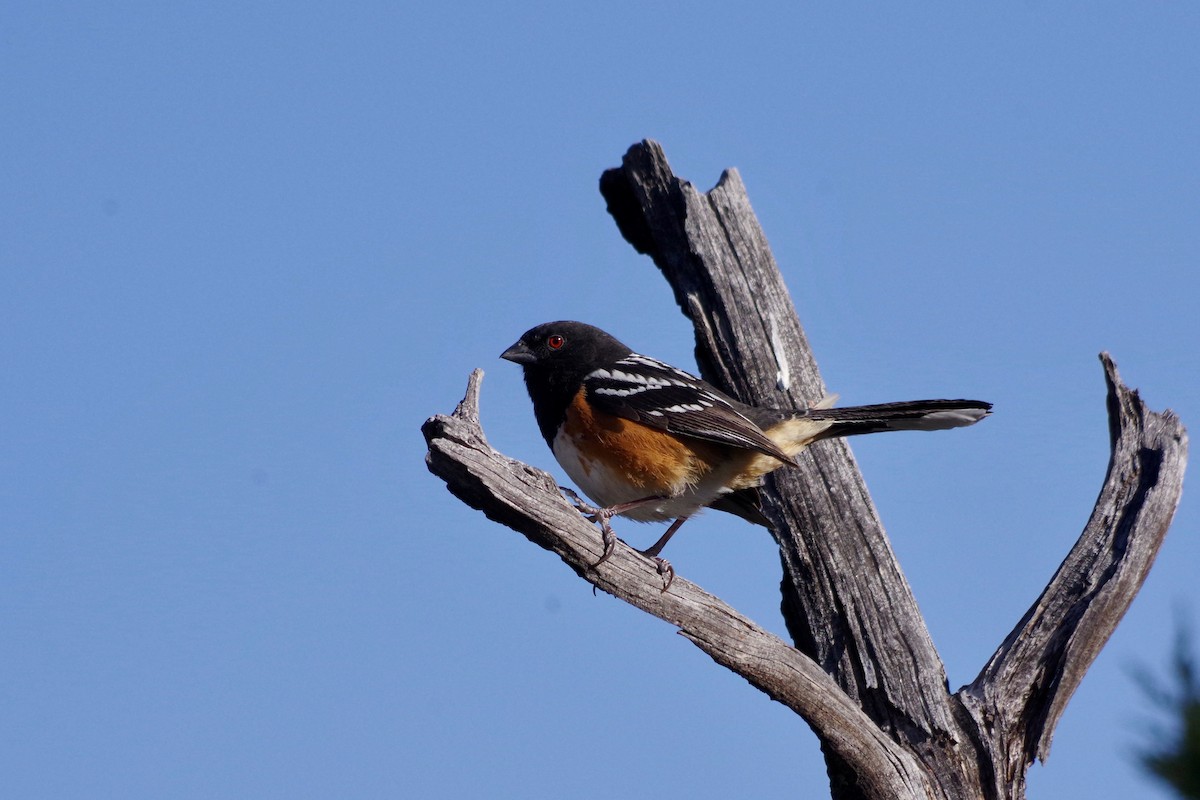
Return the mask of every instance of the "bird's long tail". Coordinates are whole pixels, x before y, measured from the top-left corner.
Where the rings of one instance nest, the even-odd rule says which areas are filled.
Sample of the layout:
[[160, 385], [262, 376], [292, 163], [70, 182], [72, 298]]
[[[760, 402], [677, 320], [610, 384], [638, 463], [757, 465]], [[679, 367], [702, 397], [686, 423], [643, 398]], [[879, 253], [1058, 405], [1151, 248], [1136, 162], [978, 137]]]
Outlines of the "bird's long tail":
[[[939, 430], [973, 425], [990, 413], [991, 404], [983, 401], [957, 399], [953, 400], [924, 400], [857, 406], [833, 407], [824, 404], [809, 408], [800, 414], [779, 410], [750, 409], [766, 423], [764, 430], [780, 452], [788, 457], [786, 463], [795, 463], [792, 458], [811, 443], [826, 439], [871, 433], [902, 430]], [[755, 478], [778, 467], [779, 454], [762, 451], [763, 460], [752, 464], [747, 473], [747, 478]]]
[[[992, 406], [987, 402], [961, 399], [955, 400], [938, 399], [901, 402], [835, 408], [824, 404], [809, 408], [801, 414], [779, 410], [747, 409], [759, 416], [758, 422], [783, 454], [788, 456], [788, 463], [796, 463], [791, 459], [811, 443], [824, 439], [895, 430], [940, 430], [972, 425], [988, 415]], [[710, 505], [714, 508], [735, 514], [755, 523], [770, 526], [759, 507], [756, 486], [760, 478], [780, 466], [779, 456], [763, 452], [757, 455], [745, 468], [735, 492], [723, 496]]]
[[972, 425], [989, 414], [992, 404], [982, 401], [957, 399], [953, 400], [922, 400], [836, 408], [810, 408], [805, 416], [812, 420], [830, 421], [832, 425], [817, 435], [815, 439], [822, 439], [896, 430], [940, 430]]

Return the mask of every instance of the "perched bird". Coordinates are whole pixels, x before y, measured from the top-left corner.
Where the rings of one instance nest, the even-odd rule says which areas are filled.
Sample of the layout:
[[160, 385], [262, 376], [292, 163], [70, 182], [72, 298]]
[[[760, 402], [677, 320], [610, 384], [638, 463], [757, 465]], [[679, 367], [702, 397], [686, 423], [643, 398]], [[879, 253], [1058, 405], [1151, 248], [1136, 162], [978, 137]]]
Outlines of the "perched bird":
[[671, 570], [657, 555], [686, 519], [704, 507], [714, 507], [766, 525], [767, 521], [746, 496], [767, 474], [790, 463], [803, 448], [821, 439], [894, 430], [935, 430], [971, 425], [990, 413], [991, 403], [972, 400], [930, 400], [796, 411], [750, 406], [733, 399], [710, 384], [682, 370], [636, 352], [599, 328], [575, 321], [557, 321], [533, 327], [500, 356], [521, 365], [539, 429], [565, 472], [598, 507], [591, 507], [574, 497], [580, 510], [601, 524], [606, 549], [597, 566], [610, 556], [616, 540], [607, 521], [616, 514], [640, 521], [673, 521], [658, 541], [641, 553], [658, 560], [660, 572]]

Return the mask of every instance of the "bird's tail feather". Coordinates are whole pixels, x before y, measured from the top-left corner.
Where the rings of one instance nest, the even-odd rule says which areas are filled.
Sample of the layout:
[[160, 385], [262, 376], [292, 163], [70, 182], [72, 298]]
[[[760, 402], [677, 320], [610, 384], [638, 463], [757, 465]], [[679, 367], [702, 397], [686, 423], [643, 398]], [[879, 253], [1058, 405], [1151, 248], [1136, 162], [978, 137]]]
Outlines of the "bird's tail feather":
[[806, 415], [809, 419], [830, 421], [832, 425], [817, 437], [821, 439], [895, 430], [939, 430], [973, 425], [990, 413], [991, 404], [983, 401], [959, 399], [955, 400], [922, 400], [836, 408], [810, 408]]
[[[757, 415], [756, 423], [760, 424], [781, 453], [788, 457], [784, 463], [796, 464], [792, 458], [810, 444], [823, 439], [894, 430], [938, 430], [972, 425], [990, 413], [991, 403], [973, 400], [923, 400], [872, 405], [831, 408], [823, 404], [809, 408], [801, 414], [776, 410], [746, 407], [747, 411]], [[760, 451], [745, 468], [733, 488], [739, 491], [724, 495], [711, 504], [713, 508], [735, 514], [756, 523], [770, 526], [757, 505], [757, 496], [752, 489], [764, 475], [778, 468], [781, 460], [776, 452]]]

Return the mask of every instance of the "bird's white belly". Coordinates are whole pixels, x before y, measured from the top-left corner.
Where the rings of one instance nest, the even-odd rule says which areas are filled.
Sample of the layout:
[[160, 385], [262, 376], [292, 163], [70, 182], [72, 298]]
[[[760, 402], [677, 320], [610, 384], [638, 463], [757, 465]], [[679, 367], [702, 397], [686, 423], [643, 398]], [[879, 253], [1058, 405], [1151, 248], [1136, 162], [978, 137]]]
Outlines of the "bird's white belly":
[[[618, 472], [607, 468], [575, 447], [571, 437], [560, 432], [554, 441], [552, 449], [556, 459], [573, 482], [599, 507], [609, 507], [648, 498], [646, 489], [623, 479]], [[725, 484], [730, 476], [716, 469], [696, 484], [683, 484], [674, 488], [670, 495], [652, 503], [641, 505], [619, 515], [636, 521], [651, 522], [672, 520], [695, 513], [699, 506], [705, 506], [725, 492]]]

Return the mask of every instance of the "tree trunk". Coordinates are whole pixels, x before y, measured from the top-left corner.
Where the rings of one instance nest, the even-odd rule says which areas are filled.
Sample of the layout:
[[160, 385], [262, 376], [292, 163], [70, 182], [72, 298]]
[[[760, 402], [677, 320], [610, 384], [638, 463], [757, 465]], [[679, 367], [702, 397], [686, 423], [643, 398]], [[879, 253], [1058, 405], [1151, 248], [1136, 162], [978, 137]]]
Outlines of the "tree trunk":
[[[1174, 414], [1149, 412], [1135, 392], [1121, 384], [1112, 360], [1103, 353], [1113, 450], [1109, 471], [1091, 519], [1052, 581], [972, 684], [950, 695], [944, 669], [847, 446], [836, 439], [803, 451], [798, 467], [777, 471], [762, 490], [764, 511], [774, 524], [783, 566], [782, 609], [794, 648], [680, 577], [664, 594], [653, 564], [623, 544], [605, 565], [591, 569], [600, 554], [600, 536], [559, 494], [550, 476], [497, 454], [486, 443], [476, 415], [481, 372], [472, 376], [465, 399], [452, 417], [436, 416], [425, 423], [429, 466], [459, 498], [561, 556], [583, 579], [679, 627], [702, 650], [805, 718], [822, 741], [835, 800], [899, 798], [1024, 798], [1026, 770], [1035, 757], [1045, 758], [1053, 730], [1064, 706], [1146, 577], [1178, 503], [1186, 457], [1186, 433]], [[660, 146], [647, 140], [629, 149], [622, 166], [604, 173], [600, 188], [623, 235], [638, 251], [651, 256], [675, 291], [676, 300], [695, 328], [697, 361], [703, 377], [746, 403], [801, 408], [825, 396], [823, 383], [785, 286], [736, 171], [725, 171], [716, 187], [705, 194], [672, 175]]]

